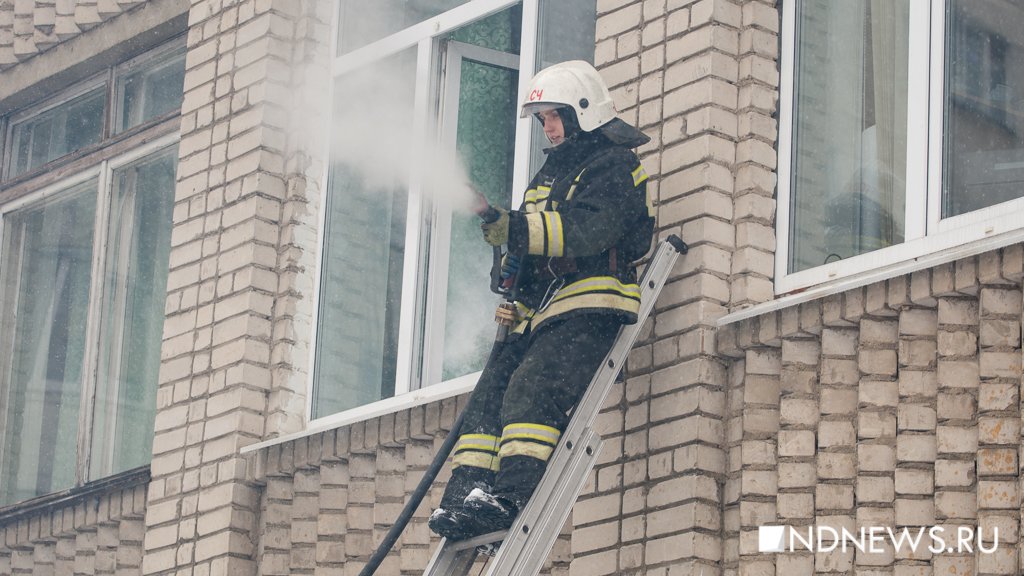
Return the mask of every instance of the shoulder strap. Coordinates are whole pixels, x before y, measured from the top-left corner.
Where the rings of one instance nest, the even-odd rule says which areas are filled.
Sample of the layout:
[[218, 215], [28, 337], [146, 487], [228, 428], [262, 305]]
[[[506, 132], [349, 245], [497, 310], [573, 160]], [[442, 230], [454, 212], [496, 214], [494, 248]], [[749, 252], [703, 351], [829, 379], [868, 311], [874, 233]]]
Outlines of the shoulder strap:
[[565, 201], [568, 202], [572, 197], [575, 190], [575, 185], [579, 180], [584, 172], [593, 164], [605, 156], [610, 154], [617, 148], [613, 146], [601, 148], [585, 158], [570, 172], [560, 181], [563, 182], [570, 177], [574, 179], [573, 184], [566, 196]]

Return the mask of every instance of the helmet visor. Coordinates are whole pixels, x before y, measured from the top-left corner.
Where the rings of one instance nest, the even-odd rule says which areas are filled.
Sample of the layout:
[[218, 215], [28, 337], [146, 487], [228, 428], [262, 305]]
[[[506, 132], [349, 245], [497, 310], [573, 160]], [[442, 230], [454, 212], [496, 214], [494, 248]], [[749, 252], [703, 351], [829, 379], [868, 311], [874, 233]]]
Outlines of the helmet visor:
[[529, 116], [556, 109], [565, 107], [566, 104], [546, 102], [531, 102], [523, 105], [522, 108], [520, 117], [525, 118]]

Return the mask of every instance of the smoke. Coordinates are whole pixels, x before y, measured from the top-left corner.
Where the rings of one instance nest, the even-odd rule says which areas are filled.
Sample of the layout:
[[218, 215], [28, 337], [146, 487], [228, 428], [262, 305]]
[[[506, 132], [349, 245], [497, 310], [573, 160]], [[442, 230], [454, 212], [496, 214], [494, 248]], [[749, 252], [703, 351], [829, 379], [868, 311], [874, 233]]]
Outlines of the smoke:
[[424, 141], [417, 141], [414, 123], [415, 61], [412, 54], [399, 54], [378, 65], [371, 66], [342, 77], [335, 86], [335, 103], [331, 152], [333, 164], [342, 164], [363, 178], [373, 188], [408, 189], [415, 174], [422, 194], [432, 201], [443, 203], [459, 211], [468, 212], [472, 205], [473, 193], [464, 164], [454, 151], [445, 147], [429, 136]]
[[[493, 312], [500, 299], [488, 290], [491, 250], [481, 239], [478, 218], [470, 212], [475, 194], [465, 165], [450, 143], [445, 145], [436, 142], [437, 126], [427, 126], [428, 140], [416, 142], [414, 121], [415, 53], [400, 53], [383, 61], [337, 78], [334, 85], [333, 116], [330, 121], [330, 163], [335, 178], [349, 178], [349, 184], [340, 189], [335, 184], [333, 194], [344, 193], [346, 202], [372, 201], [395, 192], [408, 190], [415, 183], [428, 202], [442, 211], [452, 210], [451, 241], [448, 270], [430, 269], [435, 283], [441, 274], [448, 276], [446, 317], [438, 320], [444, 322], [444, 351], [442, 380], [480, 370], [494, 334]], [[387, 263], [361, 262], [375, 257], [350, 254], [344, 258], [360, 260], [347, 268], [352, 271], [358, 265], [363, 284], [383, 289], [382, 281], [373, 277], [386, 273]], [[379, 330], [380, 316], [375, 321], [370, 313], [364, 321], [364, 339]], [[362, 236], [368, 245], [377, 242], [371, 229], [397, 224], [393, 222], [380, 221], [372, 224]], [[310, 128], [326, 133], [323, 125]], [[405, 231], [392, 230], [392, 234], [401, 234]], [[351, 245], [353, 251], [365, 248]], [[335, 234], [336, 227], [332, 225], [330, 234]], [[404, 239], [406, 244], [416, 239]]]

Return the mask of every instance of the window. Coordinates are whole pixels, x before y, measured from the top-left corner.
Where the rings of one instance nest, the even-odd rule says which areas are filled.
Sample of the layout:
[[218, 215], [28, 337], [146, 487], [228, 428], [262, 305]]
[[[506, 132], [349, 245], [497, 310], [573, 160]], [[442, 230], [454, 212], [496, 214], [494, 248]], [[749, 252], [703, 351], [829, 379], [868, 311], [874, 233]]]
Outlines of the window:
[[5, 413], [1, 487], [3, 504], [7, 504], [74, 484], [79, 405], [82, 397], [82, 378], [92, 257], [96, 186], [94, 180], [65, 191], [59, 198], [4, 215], [2, 278], [2, 319]]
[[[314, 347], [314, 371], [309, 410], [311, 419], [323, 418], [432, 385], [461, 386], [474, 383], [488, 353], [494, 332], [493, 313], [499, 299], [488, 290], [492, 251], [481, 241], [477, 219], [454, 208], [447, 192], [468, 180], [495, 205], [517, 205], [541, 153], [534, 120], [518, 118], [518, 102], [534, 71], [556, 61], [593, 58], [596, 9], [594, 0], [562, 2], [467, 0], [362, 3], [355, 0], [340, 0], [333, 97], [332, 157], [324, 219]], [[457, 155], [462, 167], [450, 159]]]
[[[166, 70], [168, 60], [183, 71], [183, 59], [157, 60], [164, 70], [158, 74], [146, 59], [135, 62], [141, 67], [125, 77], [115, 73], [113, 82], [78, 88], [33, 113], [22, 113], [9, 130], [17, 144], [26, 133], [33, 142], [49, 142], [31, 150], [49, 151], [22, 164], [29, 171], [45, 162], [92, 147], [84, 166], [20, 178], [16, 184], [0, 190], [0, 507], [145, 465], [150, 460], [165, 303], [177, 153], [177, 127], [175, 121], [158, 122], [151, 131], [120, 139], [104, 138], [103, 119], [109, 117], [107, 87], [135, 84], [139, 89], [117, 89], [116, 110], [133, 110], [124, 129], [163, 117], [181, 105], [182, 85], [165, 79], [181, 76], [180, 70]], [[100, 118], [96, 137], [69, 139], [67, 127], [88, 125]], [[15, 167], [22, 149], [14, 148]]]
[[101, 85], [90, 89], [84, 94], [24, 121], [14, 123], [12, 131], [12, 154], [11, 177], [35, 169], [50, 161], [97, 142], [103, 137], [103, 115], [105, 99], [105, 88]]
[[[184, 38], [120, 64], [39, 105], [10, 116], [7, 137], [6, 169], [2, 172], [6, 181], [36, 171], [45, 165], [74, 153], [96, 148], [109, 142], [110, 137], [158, 119], [180, 107], [184, 74]], [[108, 111], [108, 102], [113, 99], [113, 112]]]
[[802, 0], [784, 4], [783, 98], [781, 104], [779, 207], [776, 289], [780, 293], [894, 264], [1005, 233], [1020, 227], [1012, 213], [1024, 208], [1024, 69], [1018, 62], [1024, 52], [1024, 6], [1003, 0]]
[[126, 130], [179, 108], [181, 101], [181, 89], [183, 85], [185, 69], [184, 65], [185, 47], [174, 43], [167, 48], [159, 51], [155, 54], [147, 54], [139, 59], [127, 63], [119, 67], [116, 74], [115, 100], [116, 106], [114, 132]]

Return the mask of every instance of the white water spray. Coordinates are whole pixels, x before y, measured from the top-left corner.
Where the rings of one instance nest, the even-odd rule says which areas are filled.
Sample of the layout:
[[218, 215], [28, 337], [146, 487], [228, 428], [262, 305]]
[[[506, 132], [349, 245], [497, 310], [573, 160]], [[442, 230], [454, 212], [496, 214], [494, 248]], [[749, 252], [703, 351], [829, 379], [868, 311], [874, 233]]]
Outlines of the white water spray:
[[[333, 117], [330, 122], [330, 163], [333, 168], [343, 167], [344, 177], [336, 169], [333, 177], [359, 178], [364, 195], [400, 190], [419, 191], [430, 206], [463, 214], [472, 214], [476, 195], [464, 164], [453, 148], [438, 144], [436, 138], [415, 142], [413, 104], [415, 66], [412, 60], [399, 55], [379, 64], [347, 74], [338, 79], [334, 87]], [[449, 272], [431, 271], [448, 274], [450, 282], [460, 282], [459, 286], [449, 285], [449, 307], [446, 317], [445, 344], [445, 372], [454, 375], [469, 372], [459, 366], [477, 366], [489, 347], [495, 328], [491, 321], [493, 309], [500, 299], [488, 290], [490, 259], [470, 268], [453, 269]], [[471, 252], [486, 253], [489, 249], [481, 241]], [[313, 130], [325, 130], [327, 126], [314, 126]], [[379, 222], [378, 226], [389, 226], [390, 222]], [[476, 257], [465, 256], [472, 262]]]

